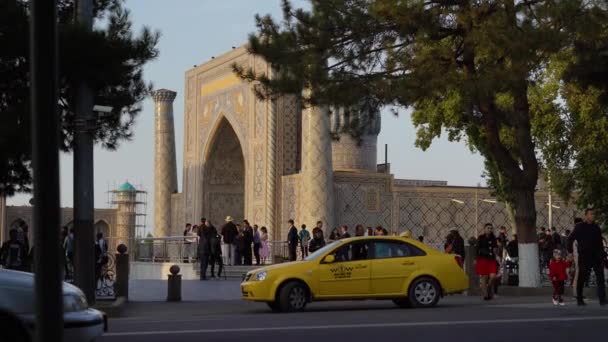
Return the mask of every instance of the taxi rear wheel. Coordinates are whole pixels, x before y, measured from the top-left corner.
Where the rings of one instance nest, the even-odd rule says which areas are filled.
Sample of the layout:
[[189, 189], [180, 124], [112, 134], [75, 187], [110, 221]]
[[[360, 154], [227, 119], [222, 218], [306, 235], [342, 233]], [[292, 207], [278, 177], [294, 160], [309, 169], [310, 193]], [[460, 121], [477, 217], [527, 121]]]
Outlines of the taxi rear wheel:
[[408, 298], [412, 306], [422, 308], [431, 307], [435, 306], [438, 302], [441, 294], [439, 286], [435, 280], [427, 277], [421, 277], [423, 278], [416, 279], [412, 285], [410, 286]]
[[278, 306], [280, 311], [285, 312], [295, 312], [304, 310], [308, 301], [308, 289], [302, 284], [298, 282], [290, 282], [281, 287], [278, 297]]

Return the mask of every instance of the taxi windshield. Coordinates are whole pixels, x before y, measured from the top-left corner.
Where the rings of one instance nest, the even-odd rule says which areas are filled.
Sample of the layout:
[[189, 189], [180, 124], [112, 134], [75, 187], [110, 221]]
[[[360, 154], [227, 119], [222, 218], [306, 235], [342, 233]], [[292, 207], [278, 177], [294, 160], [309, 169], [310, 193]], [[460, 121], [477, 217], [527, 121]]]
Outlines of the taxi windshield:
[[337, 246], [340, 242], [341, 241], [337, 240], [326, 245], [320, 249], [314, 252], [308, 256], [303, 260], [307, 261], [311, 261], [326, 253], [327, 251], [332, 249]]

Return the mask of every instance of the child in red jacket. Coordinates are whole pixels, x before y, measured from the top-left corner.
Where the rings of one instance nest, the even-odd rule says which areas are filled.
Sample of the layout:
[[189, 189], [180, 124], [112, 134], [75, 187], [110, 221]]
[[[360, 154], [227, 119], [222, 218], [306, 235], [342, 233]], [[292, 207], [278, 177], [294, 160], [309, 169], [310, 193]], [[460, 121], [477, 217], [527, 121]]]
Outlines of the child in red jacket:
[[568, 279], [567, 270], [570, 266], [570, 261], [565, 260], [562, 258], [561, 251], [556, 249], [553, 253], [553, 257], [550, 262], [549, 269], [549, 273], [554, 289], [553, 297], [553, 301], [554, 305], [565, 305], [563, 300], [564, 288], [565, 281]]

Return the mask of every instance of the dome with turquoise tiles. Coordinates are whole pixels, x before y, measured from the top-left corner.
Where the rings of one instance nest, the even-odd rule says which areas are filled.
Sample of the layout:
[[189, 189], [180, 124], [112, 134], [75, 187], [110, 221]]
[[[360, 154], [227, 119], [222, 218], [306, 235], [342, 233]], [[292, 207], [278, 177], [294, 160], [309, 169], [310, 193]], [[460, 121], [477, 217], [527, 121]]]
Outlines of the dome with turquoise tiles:
[[132, 192], [136, 191], [136, 188], [131, 184], [128, 181], [118, 187], [117, 191], [122, 192]]

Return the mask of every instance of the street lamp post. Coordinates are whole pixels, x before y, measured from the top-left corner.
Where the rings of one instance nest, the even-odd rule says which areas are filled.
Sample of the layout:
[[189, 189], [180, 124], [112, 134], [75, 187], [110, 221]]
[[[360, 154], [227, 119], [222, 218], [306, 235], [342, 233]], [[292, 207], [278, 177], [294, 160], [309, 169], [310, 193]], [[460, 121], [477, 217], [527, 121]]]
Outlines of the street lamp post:
[[59, 235], [60, 217], [59, 136], [60, 126], [59, 122], [57, 84], [57, 4], [55, 0], [31, 0], [30, 5], [30, 76], [33, 186], [35, 202], [33, 210], [34, 222], [45, 222], [45, 229], [38, 229], [34, 237], [35, 297], [36, 308], [35, 341], [63, 341], [63, 309]]

